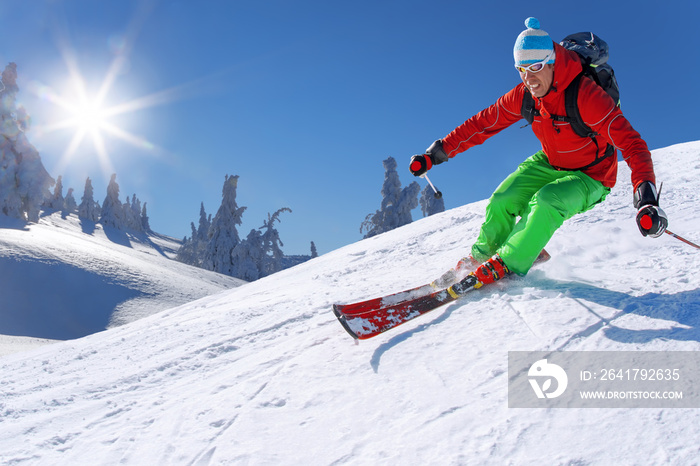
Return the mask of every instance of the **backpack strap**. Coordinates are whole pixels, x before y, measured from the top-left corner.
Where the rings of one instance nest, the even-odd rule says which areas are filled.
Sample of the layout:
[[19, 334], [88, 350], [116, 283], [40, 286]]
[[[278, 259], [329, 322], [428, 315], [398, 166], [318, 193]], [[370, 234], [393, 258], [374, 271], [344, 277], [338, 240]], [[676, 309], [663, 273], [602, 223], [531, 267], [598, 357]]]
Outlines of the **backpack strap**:
[[521, 106], [521, 114], [524, 119], [531, 125], [533, 122], [535, 116], [539, 116], [540, 112], [535, 107], [535, 102], [529, 90], [525, 87], [523, 99]]
[[[581, 72], [576, 76], [565, 90], [565, 107], [566, 115], [551, 115], [551, 120], [569, 123], [574, 133], [583, 138], [591, 138], [597, 148], [595, 161], [585, 166], [576, 168], [569, 168], [553, 167], [559, 170], [576, 171], [582, 171], [592, 167], [615, 154], [615, 149], [612, 145], [608, 144], [602, 157], [597, 155], [600, 149], [597, 139], [598, 134], [585, 124], [580, 114], [577, 102], [581, 80], [585, 72]], [[535, 116], [540, 116], [540, 112], [535, 107], [535, 102], [529, 90], [525, 88], [521, 110], [521, 115], [529, 124], [533, 123]]]
[[604, 154], [602, 156], [598, 156], [600, 149], [598, 142], [596, 138], [599, 134], [586, 125], [581, 116], [577, 102], [579, 93], [581, 79], [584, 75], [588, 75], [585, 70], [585, 63], [584, 65], [584, 71], [578, 74], [571, 83], [565, 90], [565, 102], [566, 116], [563, 121], [567, 121], [571, 126], [572, 129], [578, 136], [590, 138], [596, 146], [596, 157], [594, 161], [586, 166], [574, 169], [567, 169], [574, 171], [582, 171], [592, 167], [612, 156], [616, 153], [614, 146], [607, 144]]
[[584, 123], [579, 111], [577, 103], [580, 85], [583, 74], [581, 73], [574, 78], [569, 86], [565, 90], [565, 105], [566, 117], [557, 117], [558, 121], [565, 121], [569, 123], [576, 134], [581, 137], [588, 137], [595, 140], [596, 133], [595, 133]]

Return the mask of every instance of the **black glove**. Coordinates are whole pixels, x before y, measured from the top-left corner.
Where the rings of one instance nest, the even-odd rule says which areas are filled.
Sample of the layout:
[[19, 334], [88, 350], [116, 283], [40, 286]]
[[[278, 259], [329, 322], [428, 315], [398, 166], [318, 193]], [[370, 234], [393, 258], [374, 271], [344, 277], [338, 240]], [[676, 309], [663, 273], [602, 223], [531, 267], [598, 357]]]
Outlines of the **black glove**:
[[425, 154], [415, 155], [410, 159], [409, 169], [414, 176], [421, 176], [431, 169], [433, 165], [437, 165], [448, 160], [448, 156], [443, 149], [441, 140], [437, 140], [427, 149]]
[[668, 226], [668, 220], [666, 215], [663, 210], [658, 207], [659, 200], [657, 191], [653, 183], [646, 181], [639, 185], [634, 194], [634, 205], [638, 210], [636, 218], [637, 224], [640, 231], [643, 236], [658, 237], [662, 235]]

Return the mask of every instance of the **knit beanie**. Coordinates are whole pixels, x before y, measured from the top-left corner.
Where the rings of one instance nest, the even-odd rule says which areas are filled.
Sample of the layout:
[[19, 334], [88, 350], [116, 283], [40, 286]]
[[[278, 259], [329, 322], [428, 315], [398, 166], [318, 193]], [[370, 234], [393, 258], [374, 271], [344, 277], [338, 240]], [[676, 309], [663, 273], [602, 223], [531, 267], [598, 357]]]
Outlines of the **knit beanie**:
[[[516, 66], [524, 66], [543, 61], [549, 54], [553, 52], [553, 43], [547, 32], [541, 29], [539, 21], [535, 17], [530, 17], [524, 22], [527, 29], [518, 36], [515, 43], [513, 52]], [[553, 64], [556, 59], [553, 53], [551, 57], [546, 64]]]

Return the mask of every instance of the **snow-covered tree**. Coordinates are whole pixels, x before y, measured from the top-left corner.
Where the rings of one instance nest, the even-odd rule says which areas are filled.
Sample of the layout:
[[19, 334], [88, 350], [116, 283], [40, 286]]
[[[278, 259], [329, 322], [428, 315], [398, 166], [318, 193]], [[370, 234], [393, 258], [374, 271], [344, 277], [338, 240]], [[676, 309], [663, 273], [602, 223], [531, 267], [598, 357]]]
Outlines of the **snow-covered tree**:
[[201, 258], [197, 258], [197, 246], [199, 243], [196, 239], [197, 231], [193, 222], [191, 223], [192, 238], [184, 237], [181, 245], [176, 254], [176, 260], [180, 262], [198, 267], [201, 267]]
[[38, 152], [29, 142], [25, 134], [22, 130], [22, 122], [18, 120], [18, 114], [25, 120], [29, 119], [24, 110], [16, 106], [16, 95], [19, 89], [16, 83], [17, 77], [17, 71], [15, 63], [10, 63], [2, 73], [2, 84], [0, 91], [0, 212], [6, 215], [31, 222], [38, 222], [42, 204], [51, 196], [49, 189], [55, 182], [44, 167]]
[[0, 208], [5, 215], [18, 218], [23, 218], [24, 214], [22, 208], [22, 201], [17, 191], [17, 187], [16, 178], [18, 165], [15, 156], [11, 150], [6, 150], [3, 146], [0, 153]]
[[260, 267], [263, 262], [263, 245], [262, 234], [260, 230], [252, 229], [245, 240], [241, 241], [232, 251], [232, 259], [234, 265], [232, 271], [232, 276], [248, 281], [253, 281], [262, 277]]
[[399, 201], [396, 205], [395, 210], [398, 221], [397, 228], [404, 225], [410, 224], [412, 221], [411, 211], [418, 206], [418, 196], [420, 192], [420, 185], [414, 181], [402, 190]]
[[[210, 214], [207, 218], [207, 215], [202, 201], [200, 209], [200, 213], [199, 226], [196, 232], [197, 240], [202, 241], [207, 241], [210, 227], [212, 222]], [[193, 238], [194, 240], [194, 233]]]
[[232, 251], [238, 244], [240, 240], [236, 227], [242, 224], [242, 215], [247, 207], [238, 207], [236, 200], [236, 192], [239, 177], [226, 175], [222, 194], [222, 203], [213, 220], [209, 232], [209, 238], [204, 255], [203, 268], [232, 276], [234, 265], [232, 261]]
[[441, 197], [436, 199], [433, 189], [427, 184], [421, 193], [420, 202], [421, 209], [424, 217], [427, 217], [437, 213], [440, 213], [445, 211], [444, 199]]
[[[176, 257], [178, 261], [246, 280], [253, 281], [309, 259], [309, 256], [295, 256], [291, 259], [284, 256], [282, 249], [283, 244], [278, 232], [274, 227], [282, 212], [292, 212], [289, 208], [281, 208], [267, 218], [259, 229], [252, 229], [245, 239], [240, 240], [236, 227], [242, 224], [242, 215], [247, 207], [239, 207], [236, 202], [238, 176], [226, 176], [222, 192], [222, 203], [213, 219], [211, 215], [207, 216], [203, 203], [200, 208], [199, 227], [191, 222], [191, 238], [185, 237]], [[312, 242], [312, 253], [316, 247]]]
[[64, 197], [62, 193], [63, 188], [62, 183], [62, 176], [58, 176], [54, 189], [53, 195], [45, 201], [44, 208], [52, 210], [62, 210], [64, 206]]
[[31, 126], [31, 119], [26, 110], [22, 105], [19, 105], [15, 113], [17, 118], [15, 120], [17, 124], [20, 131], [26, 132], [30, 130]]
[[[120, 229], [127, 229], [146, 232], [151, 231], [145, 203], [142, 205], [140, 200], [133, 194], [130, 199], [128, 195], [123, 204], [119, 199], [119, 186], [116, 181], [116, 174], [112, 174], [107, 190], [107, 195], [101, 208], [99, 203], [92, 203], [92, 187], [89, 177], [86, 182], [85, 193], [80, 208], [80, 213], [81, 217], [90, 219], [89, 216], [99, 212], [99, 222], [105, 225]], [[91, 213], [91, 205], [94, 210]]]
[[128, 195], [125, 204], [123, 205], [124, 213], [124, 226], [127, 228], [138, 231], [142, 231], [143, 230], [141, 215], [142, 209], [140, 200], [134, 194], [129, 202]]
[[123, 206], [119, 198], [119, 186], [116, 181], [116, 174], [112, 174], [107, 190], [107, 195], [102, 205], [100, 222], [106, 226], [116, 227], [120, 229], [124, 227], [124, 211]]
[[146, 202], [144, 202], [141, 213], [141, 227], [142, 231], [148, 233], [152, 231], [150, 225], [149, 217], [148, 217], [147, 213]]
[[204, 253], [207, 243], [197, 240], [197, 230], [193, 222], [190, 223], [192, 235], [189, 239], [186, 235], [183, 239], [182, 244], [178, 250], [175, 259], [186, 264], [202, 268], [203, 267]]
[[405, 188], [401, 190], [401, 184], [397, 170], [397, 163], [392, 156], [382, 162], [385, 169], [385, 177], [381, 192], [383, 198], [380, 209], [373, 214], [369, 214], [360, 227], [360, 232], [367, 231], [363, 238], [368, 238], [394, 229], [412, 222], [411, 210], [417, 207], [420, 188], [419, 184], [415, 181]]
[[209, 238], [209, 231], [211, 224], [211, 215], [207, 215], [202, 201], [200, 209], [199, 229], [195, 226], [194, 222], [191, 222], [191, 238], [184, 237], [182, 245], [177, 252], [176, 260], [191, 265], [199, 267], [203, 266], [206, 251]]
[[314, 242], [312, 240], [311, 242], [311, 258], [315, 258], [318, 257], [318, 254], [316, 246]]
[[49, 194], [48, 188], [54, 184], [54, 180], [50, 176], [44, 167], [38, 152], [34, 148], [27, 140], [23, 132], [17, 136], [15, 143], [15, 147], [21, 155], [21, 162], [18, 167], [17, 174], [17, 187], [16, 191], [21, 201], [21, 208], [25, 215], [27, 220], [31, 222], [38, 222], [39, 219], [40, 207]]
[[64, 215], [76, 212], [77, 208], [77, 204], [75, 199], [73, 195], [74, 189], [70, 187], [64, 199], [64, 204], [63, 211]]
[[2, 100], [0, 104], [4, 110], [9, 110], [8, 114], [16, 111], [16, 95], [19, 91], [19, 88], [16, 83], [18, 75], [17, 72], [17, 66], [13, 61], [6, 66], [1, 75], [3, 87], [1, 94]]
[[122, 205], [122, 212], [123, 222], [120, 228], [127, 228], [132, 229], [134, 221], [129, 196], [126, 196], [125, 201]]
[[281, 247], [284, 245], [280, 239], [278, 231], [274, 227], [274, 223], [279, 220], [279, 216], [284, 212], [292, 212], [290, 208], [285, 207], [277, 210], [273, 215], [268, 214], [268, 220], [264, 222], [262, 227], [260, 227], [261, 232], [262, 248], [263, 253], [259, 267], [262, 276], [267, 276], [282, 270], [282, 260], [284, 255]]
[[78, 213], [79, 217], [96, 223], [100, 217], [100, 211], [99, 204], [94, 201], [93, 187], [92, 186], [91, 179], [88, 177], [85, 184], [84, 193], [81, 199], [81, 203], [78, 207]]

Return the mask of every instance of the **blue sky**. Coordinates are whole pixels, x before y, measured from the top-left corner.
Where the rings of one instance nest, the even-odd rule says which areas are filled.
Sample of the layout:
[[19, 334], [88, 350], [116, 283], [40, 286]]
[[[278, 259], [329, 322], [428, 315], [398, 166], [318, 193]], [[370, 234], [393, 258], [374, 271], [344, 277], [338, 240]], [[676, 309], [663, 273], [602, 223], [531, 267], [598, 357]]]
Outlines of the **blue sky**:
[[[293, 209], [282, 215], [278, 228], [287, 254], [307, 254], [312, 240], [321, 254], [361, 239], [359, 228], [366, 215], [379, 208], [384, 159], [392, 155], [398, 162], [403, 186], [414, 180], [407, 169], [408, 159], [493, 102], [520, 81], [513, 67], [512, 47], [528, 16], [535, 16], [557, 42], [569, 33], [592, 30], [611, 44], [611, 63], [616, 70], [624, 113], [653, 149], [698, 139], [700, 54], [697, 50], [700, 7], [696, 1], [638, 2], [503, 2], [357, 0], [352, 2], [314, 1], [157, 0], [149, 1], [34, 0], [0, 2], [0, 64], [18, 64], [19, 100], [33, 117], [28, 137], [38, 149], [50, 174], [64, 178], [64, 193], [73, 186], [79, 203], [87, 175], [92, 178], [97, 200], [103, 200], [111, 172], [116, 172], [122, 198], [133, 193], [148, 204], [151, 226], [158, 232], [181, 238], [190, 233], [189, 223], [198, 220], [200, 202], [213, 215], [219, 207], [225, 174], [239, 175], [238, 204], [247, 207], [239, 233], [243, 237], [281, 206]], [[515, 125], [483, 144], [430, 171], [430, 179], [443, 192], [447, 209], [488, 197], [501, 180], [540, 146], [530, 130]], [[102, 150], [87, 136], [73, 149], [77, 126], [55, 127], [72, 115], [64, 107], [79, 101], [72, 76], [81, 76], [88, 99], [104, 94], [100, 108], [121, 110], [105, 118], [113, 131], [101, 130]], [[465, 252], [474, 238], [465, 238]]]

